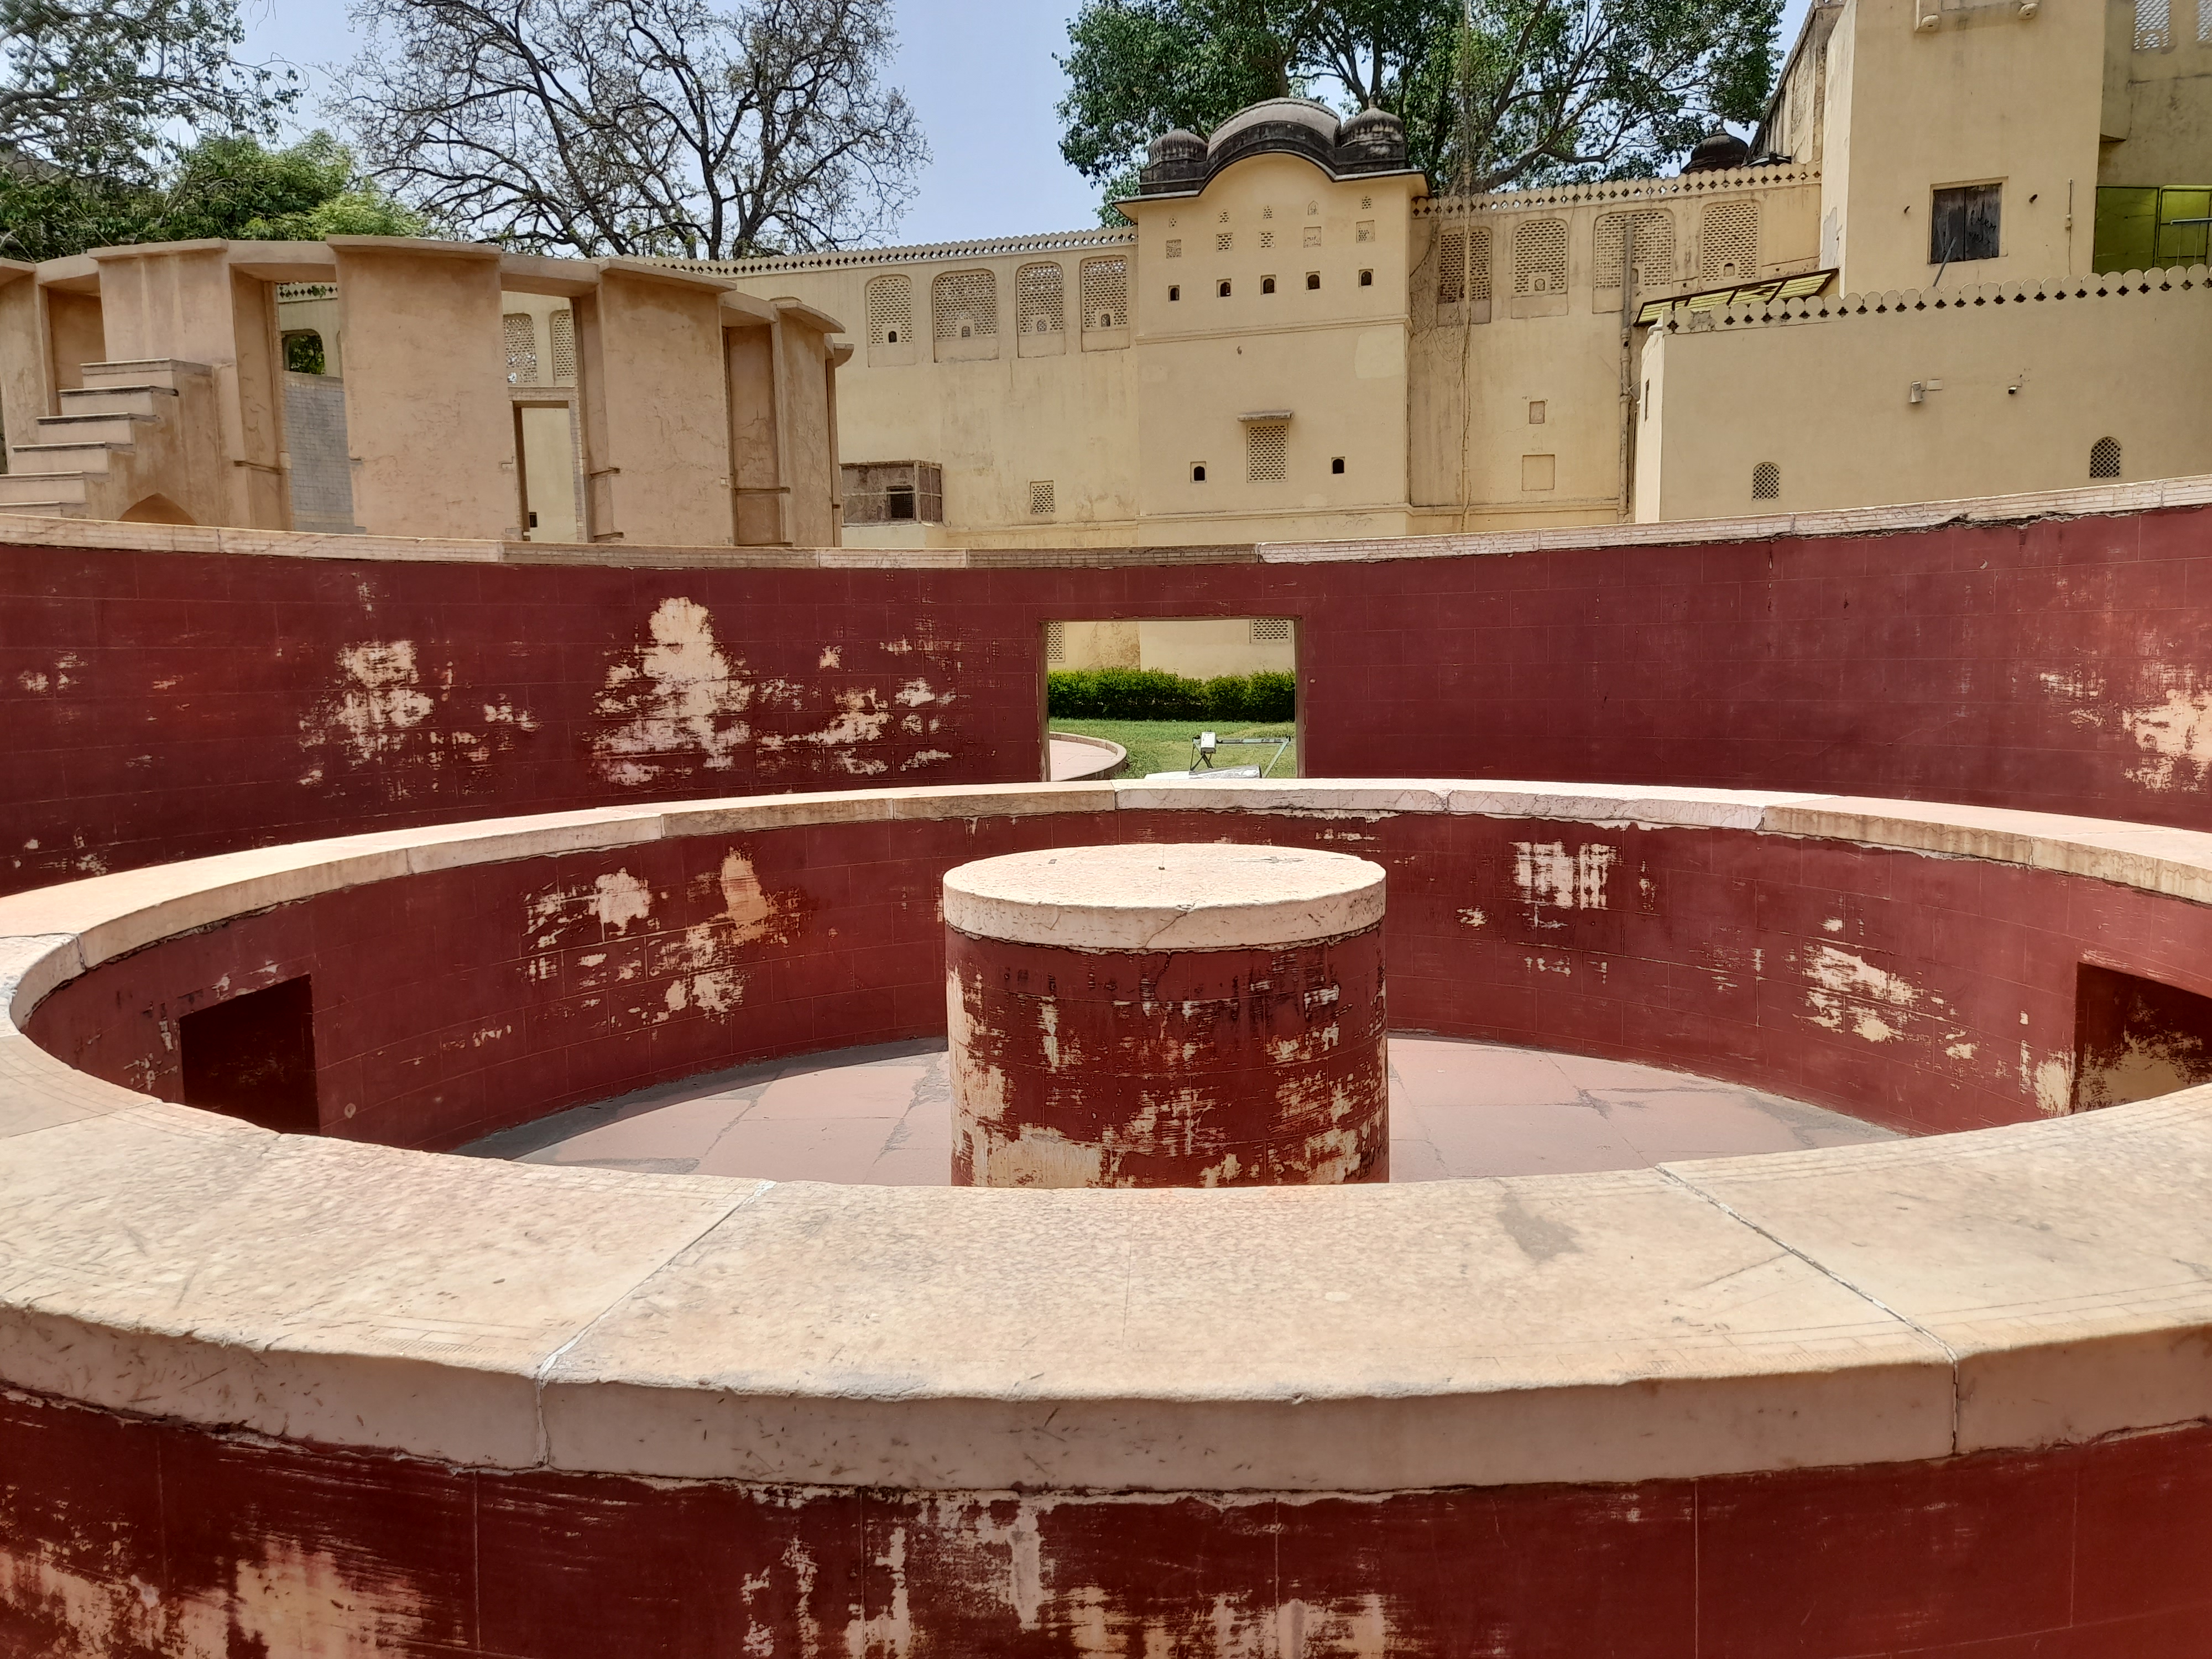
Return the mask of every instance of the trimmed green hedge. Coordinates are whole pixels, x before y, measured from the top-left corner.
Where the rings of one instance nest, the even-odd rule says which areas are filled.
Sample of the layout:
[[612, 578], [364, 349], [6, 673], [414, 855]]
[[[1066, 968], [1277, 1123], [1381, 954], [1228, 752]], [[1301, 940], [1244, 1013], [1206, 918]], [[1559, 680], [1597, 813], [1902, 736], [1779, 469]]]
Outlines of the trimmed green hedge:
[[1284, 672], [1261, 672], [1245, 676], [1224, 676], [1201, 681], [1158, 670], [1113, 669], [1053, 672], [1048, 675], [1048, 706], [1050, 715], [1071, 719], [1121, 720], [1211, 720], [1259, 724], [1295, 719], [1295, 675]]

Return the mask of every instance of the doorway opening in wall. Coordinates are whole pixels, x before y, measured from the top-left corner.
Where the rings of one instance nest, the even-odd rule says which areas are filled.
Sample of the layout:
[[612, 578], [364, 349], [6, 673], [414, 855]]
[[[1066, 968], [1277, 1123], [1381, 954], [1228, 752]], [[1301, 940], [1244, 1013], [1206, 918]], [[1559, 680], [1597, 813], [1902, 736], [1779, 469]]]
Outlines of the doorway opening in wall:
[[1198, 781], [1302, 775], [1302, 705], [1297, 673], [1299, 621], [1291, 617], [1070, 619], [1048, 622], [1042, 631], [1042, 774], [1047, 780], [1161, 777]]
[[303, 976], [238, 996], [182, 1018], [179, 1027], [184, 1104], [239, 1118], [276, 1133], [314, 1134], [320, 1127], [313, 1026], [313, 1000], [310, 977]]
[[2077, 969], [2076, 1022], [2071, 1109], [2080, 1111], [2145, 1099], [2212, 1081], [2212, 999], [2161, 981], [2084, 963]]

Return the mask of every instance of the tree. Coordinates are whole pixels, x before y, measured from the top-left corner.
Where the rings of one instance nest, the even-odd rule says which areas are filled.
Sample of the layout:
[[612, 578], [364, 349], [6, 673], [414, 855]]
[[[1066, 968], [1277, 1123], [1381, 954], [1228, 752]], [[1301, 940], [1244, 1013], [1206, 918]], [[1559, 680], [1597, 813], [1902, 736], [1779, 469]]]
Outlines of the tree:
[[585, 255], [672, 255], [716, 259], [844, 245], [895, 223], [928, 151], [903, 94], [881, 83], [895, 45], [888, 0], [743, 0], [733, 12], [696, 0], [357, 0], [354, 14], [371, 40], [341, 81], [337, 105], [378, 177], [442, 225], [518, 248]]
[[1204, 131], [1247, 104], [1268, 97], [1321, 94], [1348, 112], [1370, 105], [1396, 112], [1407, 125], [1410, 160], [1439, 188], [1471, 190], [1653, 171], [1722, 121], [1755, 122], [1771, 82], [1780, 0], [1088, 0], [1071, 26], [1062, 155], [1094, 181], [1125, 179], [1152, 137], [1176, 125]]
[[22, 173], [48, 168], [125, 185], [150, 182], [163, 159], [180, 147], [173, 129], [180, 125], [195, 132], [274, 136], [277, 114], [293, 106], [300, 92], [294, 72], [242, 63], [235, 55], [243, 38], [234, 0], [0, 0], [0, 147]]
[[289, 148], [269, 150], [250, 136], [205, 138], [182, 153], [150, 183], [69, 173], [46, 164], [0, 166], [0, 257], [36, 260], [64, 257], [98, 246], [190, 239], [316, 240], [335, 234], [411, 235], [423, 234], [423, 221], [361, 178], [351, 153], [328, 133], [319, 132]]

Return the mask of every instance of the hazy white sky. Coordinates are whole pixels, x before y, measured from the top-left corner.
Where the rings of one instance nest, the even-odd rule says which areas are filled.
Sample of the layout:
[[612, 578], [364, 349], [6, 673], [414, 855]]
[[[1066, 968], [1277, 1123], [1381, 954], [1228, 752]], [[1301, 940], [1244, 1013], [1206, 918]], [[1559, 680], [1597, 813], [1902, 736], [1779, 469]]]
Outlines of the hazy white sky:
[[[1095, 222], [1097, 192], [1060, 159], [1054, 106], [1065, 93], [1065, 79], [1054, 58], [1066, 50], [1066, 26], [1076, 0], [896, 0], [900, 50], [895, 76], [920, 114], [933, 154], [915, 200], [895, 235], [899, 242], [927, 242], [1083, 227]], [[287, 60], [308, 70], [349, 58], [356, 48], [344, 0], [242, 0], [250, 53]], [[1782, 39], [1785, 51], [1804, 15], [1808, 0], [1787, 0]]]

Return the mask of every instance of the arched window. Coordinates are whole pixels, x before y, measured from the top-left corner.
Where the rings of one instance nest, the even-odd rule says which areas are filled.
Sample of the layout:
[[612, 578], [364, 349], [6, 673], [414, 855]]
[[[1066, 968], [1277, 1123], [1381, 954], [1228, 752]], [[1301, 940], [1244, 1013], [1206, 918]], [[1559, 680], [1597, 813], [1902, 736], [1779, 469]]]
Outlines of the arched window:
[[1565, 292], [1567, 280], [1567, 222], [1562, 219], [1537, 219], [1522, 222], [1516, 229], [1514, 246], [1514, 294], [1522, 295]]
[[1781, 473], [1778, 464], [1769, 461], [1759, 463], [1754, 467], [1752, 478], [1752, 498], [1755, 501], [1773, 501], [1778, 499]]
[[1084, 308], [1083, 326], [1101, 331], [1124, 328], [1127, 324], [1127, 261], [1124, 255], [1085, 260], [1080, 271], [1081, 296]]
[[2109, 435], [2096, 441], [2090, 452], [2089, 475], [2092, 479], [2117, 479], [2122, 477], [2122, 447], [2118, 440]]
[[994, 272], [985, 270], [944, 274], [935, 278], [933, 288], [935, 337], [939, 341], [996, 337], [998, 313]]
[[1017, 273], [1018, 328], [1024, 335], [1063, 332], [1065, 283], [1063, 268], [1056, 263], [1040, 263], [1022, 266]]
[[875, 277], [866, 285], [866, 301], [871, 345], [895, 344], [912, 340], [912, 286], [910, 278], [903, 273]]

